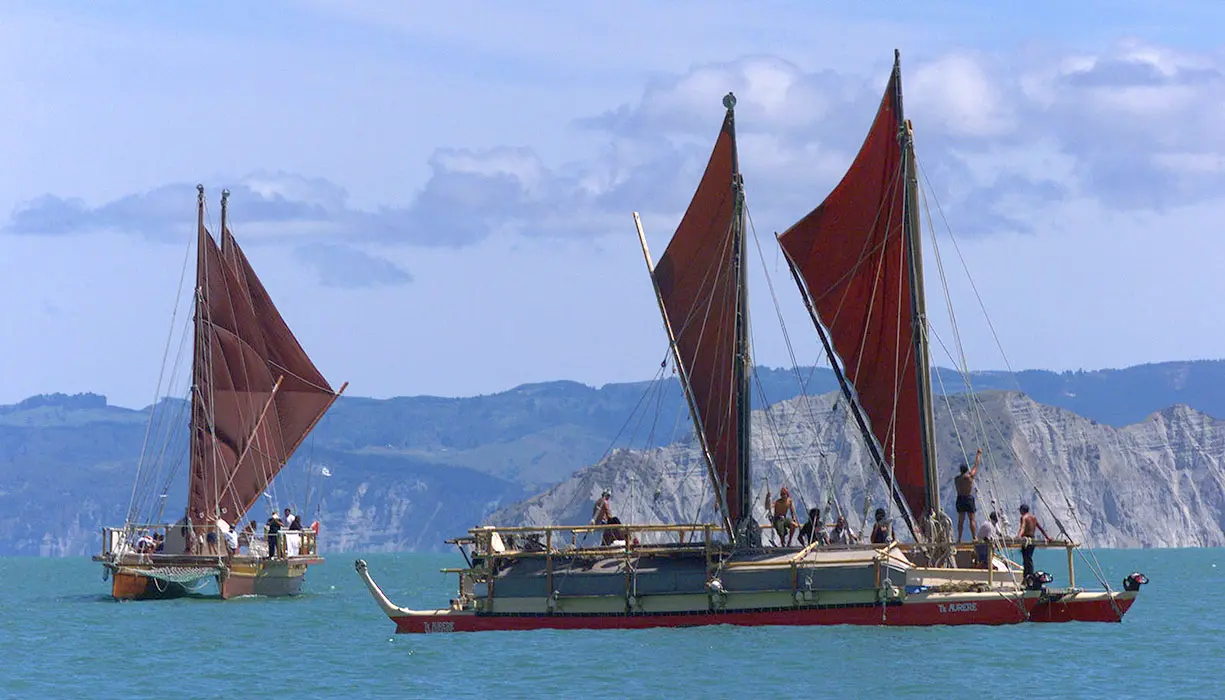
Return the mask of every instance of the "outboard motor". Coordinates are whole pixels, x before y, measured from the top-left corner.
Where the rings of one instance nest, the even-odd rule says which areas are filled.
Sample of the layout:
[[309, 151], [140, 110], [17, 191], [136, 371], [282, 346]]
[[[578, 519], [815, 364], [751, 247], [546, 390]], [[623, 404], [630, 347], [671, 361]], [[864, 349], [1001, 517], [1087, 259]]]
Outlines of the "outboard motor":
[[1045, 584], [1053, 582], [1053, 576], [1046, 572], [1039, 570], [1027, 577], [1024, 582], [1025, 588], [1032, 591], [1041, 591]]
[[1143, 574], [1139, 572], [1133, 572], [1124, 579], [1123, 584], [1124, 590], [1130, 592], [1137, 592], [1142, 585], [1149, 583], [1149, 579]]

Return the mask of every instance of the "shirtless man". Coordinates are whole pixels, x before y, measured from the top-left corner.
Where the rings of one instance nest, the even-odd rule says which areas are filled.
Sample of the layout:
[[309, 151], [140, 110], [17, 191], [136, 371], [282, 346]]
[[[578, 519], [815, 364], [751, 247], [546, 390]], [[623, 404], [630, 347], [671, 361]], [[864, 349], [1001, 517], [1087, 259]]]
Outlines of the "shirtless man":
[[[613, 520], [613, 507], [609, 503], [609, 499], [613, 498], [613, 493], [608, 489], [604, 489], [600, 494], [600, 499], [596, 501], [592, 509], [592, 525], [616, 525], [616, 523], [609, 521]], [[611, 530], [596, 533], [598, 534], [601, 543], [608, 541]], [[586, 539], [586, 534], [582, 537]]]
[[794, 505], [787, 487], [781, 487], [779, 498], [771, 503], [769, 491], [766, 495], [766, 509], [771, 512], [771, 523], [779, 538], [780, 545], [790, 547], [795, 533], [799, 526], [797, 519]]
[[1032, 541], [1037, 532], [1041, 532], [1043, 536], [1047, 541], [1051, 539], [1035, 517], [1030, 511], [1028, 505], [1022, 504], [1019, 509], [1021, 516], [1020, 525], [1017, 538], [1021, 540], [1024, 576], [1026, 579], [1034, 573], [1033, 556], [1035, 546]]
[[980, 447], [977, 452], [973, 468], [968, 468], [964, 463], [960, 467], [960, 473], [954, 478], [957, 495], [956, 500], [956, 509], [958, 516], [958, 543], [962, 542], [962, 533], [967, 513], [969, 515], [971, 536], [977, 531], [976, 510], [974, 495], [974, 479], [976, 478], [982, 455], [982, 451]]
[[610, 502], [611, 494], [609, 490], [605, 489], [601, 494], [601, 496], [595, 503], [593, 509], [592, 518], [590, 522], [591, 525], [606, 525], [612, 517]]

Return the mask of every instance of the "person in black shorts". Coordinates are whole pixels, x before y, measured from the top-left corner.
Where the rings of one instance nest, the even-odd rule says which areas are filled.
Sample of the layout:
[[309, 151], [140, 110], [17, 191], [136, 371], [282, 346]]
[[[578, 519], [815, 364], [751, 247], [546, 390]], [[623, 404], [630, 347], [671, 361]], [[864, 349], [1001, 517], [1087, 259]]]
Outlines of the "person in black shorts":
[[977, 452], [973, 468], [969, 468], [966, 464], [960, 465], [960, 472], [954, 479], [957, 494], [956, 501], [956, 509], [958, 516], [958, 542], [962, 542], [962, 534], [967, 513], [969, 515], [971, 536], [977, 532], [976, 514], [976, 508], [974, 496], [974, 481], [977, 475], [982, 455], [982, 451], [980, 447]]

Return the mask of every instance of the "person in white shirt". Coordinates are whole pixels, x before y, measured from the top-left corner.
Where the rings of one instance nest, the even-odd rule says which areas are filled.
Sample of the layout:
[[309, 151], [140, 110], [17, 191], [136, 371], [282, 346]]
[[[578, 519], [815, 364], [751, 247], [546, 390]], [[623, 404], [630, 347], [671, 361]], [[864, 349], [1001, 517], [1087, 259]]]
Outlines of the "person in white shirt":
[[993, 510], [976, 532], [976, 538], [978, 542], [975, 547], [975, 552], [980, 568], [989, 568], [991, 557], [992, 544], [999, 536], [998, 515]]

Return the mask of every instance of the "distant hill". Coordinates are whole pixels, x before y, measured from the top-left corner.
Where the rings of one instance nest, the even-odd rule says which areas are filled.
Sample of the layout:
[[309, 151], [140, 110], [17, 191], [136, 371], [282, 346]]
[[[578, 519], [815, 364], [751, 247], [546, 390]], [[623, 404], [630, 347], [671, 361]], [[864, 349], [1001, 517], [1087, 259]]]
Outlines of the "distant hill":
[[[570, 477], [576, 470], [596, 463], [613, 447], [661, 447], [689, 435], [688, 413], [676, 380], [665, 381], [610, 384], [597, 388], [566, 381], [524, 385], [501, 393], [466, 398], [404, 397], [383, 400], [342, 397], [299, 451], [295, 461], [329, 465], [330, 478], [315, 477], [311, 508], [336, 535], [328, 545], [356, 549], [436, 548], [443, 536], [454, 535], [488, 514]], [[101, 524], [123, 522], [150, 411], [109, 406], [102, 395], [55, 395], [33, 397], [14, 405], [0, 406], [0, 554], [85, 554], [96, 548]], [[1115, 426], [1127, 425], [1174, 404], [1185, 404], [1211, 416], [1225, 416], [1225, 361], [1165, 362], [1116, 370], [1064, 372], [976, 372], [969, 377], [974, 390], [1020, 390], [1039, 403], [1064, 408], [1092, 420]], [[798, 396], [802, 382], [811, 396], [838, 388], [829, 368], [774, 369], [756, 368], [755, 405], [759, 408]], [[954, 371], [939, 369], [936, 384], [956, 394], [966, 385]], [[182, 485], [171, 485], [166, 512], [182, 511]], [[307, 500], [305, 486], [295, 490], [291, 483], [280, 496], [300, 504]]]

